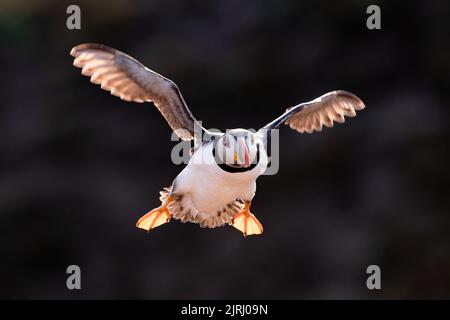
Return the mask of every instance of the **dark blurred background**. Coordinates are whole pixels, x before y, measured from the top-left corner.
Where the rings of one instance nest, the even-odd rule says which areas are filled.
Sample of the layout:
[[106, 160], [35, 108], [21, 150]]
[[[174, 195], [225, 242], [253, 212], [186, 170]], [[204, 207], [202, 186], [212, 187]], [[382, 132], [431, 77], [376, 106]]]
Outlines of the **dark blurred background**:
[[[1, 108], [0, 113], [0, 298], [152, 298], [272, 298], [276, 299], [331, 298], [450, 298], [449, 82], [450, 68], [449, 24], [450, 2], [424, 1], [420, 4], [396, 1], [236, 1], [67, 1], [1, 0], [0, 15]], [[260, 177], [252, 210], [265, 227], [263, 236], [245, 238], [234, 228], [201, 229], [198, 225], [174, 221], [147, 234], [134, 226], [140, 216], [158, 205], [159, 189], [170, 184], [182, 167], [171, 164], [171, 131], [154, 106], [126, 103], [93, 85], [72, 66], [71, 47], [84, 42], [100, 42], [129, 53], [150, 68], [176, 81], [195, 116], [208, 127], [223, 129], [236, 127], [259, 128], [283, 112], [285, 108], [335, 89], [350, 90], [362, 98], [367, 107], [358, 117], [321, 133], [301, 135], [285, 127], [280, 134], [281, 166], [278, 175]], [[369, 291], [366, 287], [366, 268], [373, 263], [382, 267], [382, 290]], [[69, 291], [66, 287], [66, 268], [73, 263], [82, 269], [82, 291]], [[66, 9], [71, 3], [81, 6], [82, 30], [66, 29]], [[372, 3], [381, 6], [381, 30], [366, 29], [366, 7]]]

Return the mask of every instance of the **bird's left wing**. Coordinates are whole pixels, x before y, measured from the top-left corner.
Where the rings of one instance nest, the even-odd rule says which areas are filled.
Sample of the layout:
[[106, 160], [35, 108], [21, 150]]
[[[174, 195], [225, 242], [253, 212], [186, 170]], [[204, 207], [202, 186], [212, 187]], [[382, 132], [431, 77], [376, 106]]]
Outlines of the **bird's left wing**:
[[95, 44], [91, 43], [78, 45], [71, 50], [71, 55], [75, 57], [74, 64], [77, 67], [82, 68], [82, 74], [90, 77], [92, 83], [100, 84], [102, 89], [109, 91], [114, 95], [119, 97], [124, 100], [141, 103], [146, 102], [153, 102], [175, 132], [182, 140], [192, 140], [195, 135], [195, 122], [202, 129], [188, 108], [177, 86], [170, 80], [150, 70], [133, 58], [126, 54], [120, 51], [101, 44]]
[[309, 102], [303, 103], [287, 109], [285, 113], [267, 125], [263, 127], [260, 131], [275, 129], [284, 123], [294, 129], [301, 133], [305, 132], [310, 133], [314, 131], [321, 131], [323, 126], [333, 127], [335, 121], [341, 123], [345, 122], [345, 116], [352, 117], [356, 116], [356, 111], [364, 109], [365, 105], [357, 96], [349, 92], [341, 90], [336, 90], [323, 95]]

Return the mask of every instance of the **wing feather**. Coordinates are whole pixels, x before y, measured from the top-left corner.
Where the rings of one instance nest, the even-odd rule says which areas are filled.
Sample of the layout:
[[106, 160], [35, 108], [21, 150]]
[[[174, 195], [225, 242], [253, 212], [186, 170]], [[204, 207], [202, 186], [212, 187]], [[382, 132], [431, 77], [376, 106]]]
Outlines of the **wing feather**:
[[300, 133], [311, 133], [315, 131], [320, 132], [324, 126], [333, 128], [334, 122], [345, 123], [345, 117], [356, 117], [356, 112], [365, 108], [364, 102], [355, 95], [347, 91], [337, 90], [328, 93], [314, 100], [287, 109], [285, 113], [261, 129], [268, 130], [277, 128], [284, 123]]
[[170, 80], [150, 70], [133, 58], [120, 51], [101, 44], [82, 44], [75, 47], [71, 50], [71, 55], [75, 57], [73, 65], [82, 69], [81, 73], [86, 76], [90, 77], [90, 81], [95, 84], [99, 84], [101, 88], [108, 91], [113, 95], [117, 96], [126, 101], [141, 103], [146, 102], [153, 102], [154, 104], [180, 138], [184, 140], [192, 140], [194, 137], [194, 130], [196, 121], [186, 104], [177, 86]]

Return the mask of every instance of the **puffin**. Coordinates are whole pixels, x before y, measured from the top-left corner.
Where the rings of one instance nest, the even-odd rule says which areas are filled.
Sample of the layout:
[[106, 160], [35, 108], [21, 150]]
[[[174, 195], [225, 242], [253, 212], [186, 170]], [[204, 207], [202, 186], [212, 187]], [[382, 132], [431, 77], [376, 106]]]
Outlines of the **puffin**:
[[90, 81], [125, 101], [140, 103], [152, 102], [179, 138], [193, 143], [188, 163], [171, 184], [160, 192], [160, 206], [150, 211], [137, 220], [136, 227], [149, 231], [168, 222], [173, 218], [185, 222], [192, 222], [204, 227], [212, 228], [229, 225], [240, 231], [245, 236], [263, 234], [263, 226], [250, 209], [256, 190], [256, 181], [267, 169], [270, 161], [267, 150], [272, 133], [284, 124], [301, 133], [321, 132], [324, 127], [333, 127], [334, 122], [344, 123], [346, 117], [356, 117], [356, 112], [365, 108], [364, 102], [354, 94], [343, 90], [331, 91], [311, 101], [298, 104], [287, 109], [278, 117], [257, 131], [253, 131], [239, 128], [223, 132], [208, 130], [193, 116], [176, 84], [167, 78], [149, 69], [132, 57], [120, 51], [102, 44], [86, 43], [73, 47], [70, 53], [74, 58], [73, 65], [81, 69], [82, 75], [90, 77]]

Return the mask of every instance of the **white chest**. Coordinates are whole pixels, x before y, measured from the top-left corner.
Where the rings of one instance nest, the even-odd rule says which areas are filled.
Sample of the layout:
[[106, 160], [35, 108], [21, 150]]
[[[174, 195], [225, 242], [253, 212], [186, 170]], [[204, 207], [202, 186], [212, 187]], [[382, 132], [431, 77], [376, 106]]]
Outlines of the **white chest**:
[[212, 155], [212, 145], [208, 145], [195, 152], [189, 163], [176, 179], [175, 191], [182, 193], [185, 200], [185, 205], [190, 205], [195, 207], [199, 211], [206, 214], [214, 214], [228, 204], [238, 198], [250, 201], [253, 197], [256, 189], [256, 179], [263, 173], [266, 168], [267, 162], [267, 157], [264, 150], [262, 150], [259, 163], [251, 170], [245, 172], [235, 173], [227, 172], [223, 170], [216, 164]]

